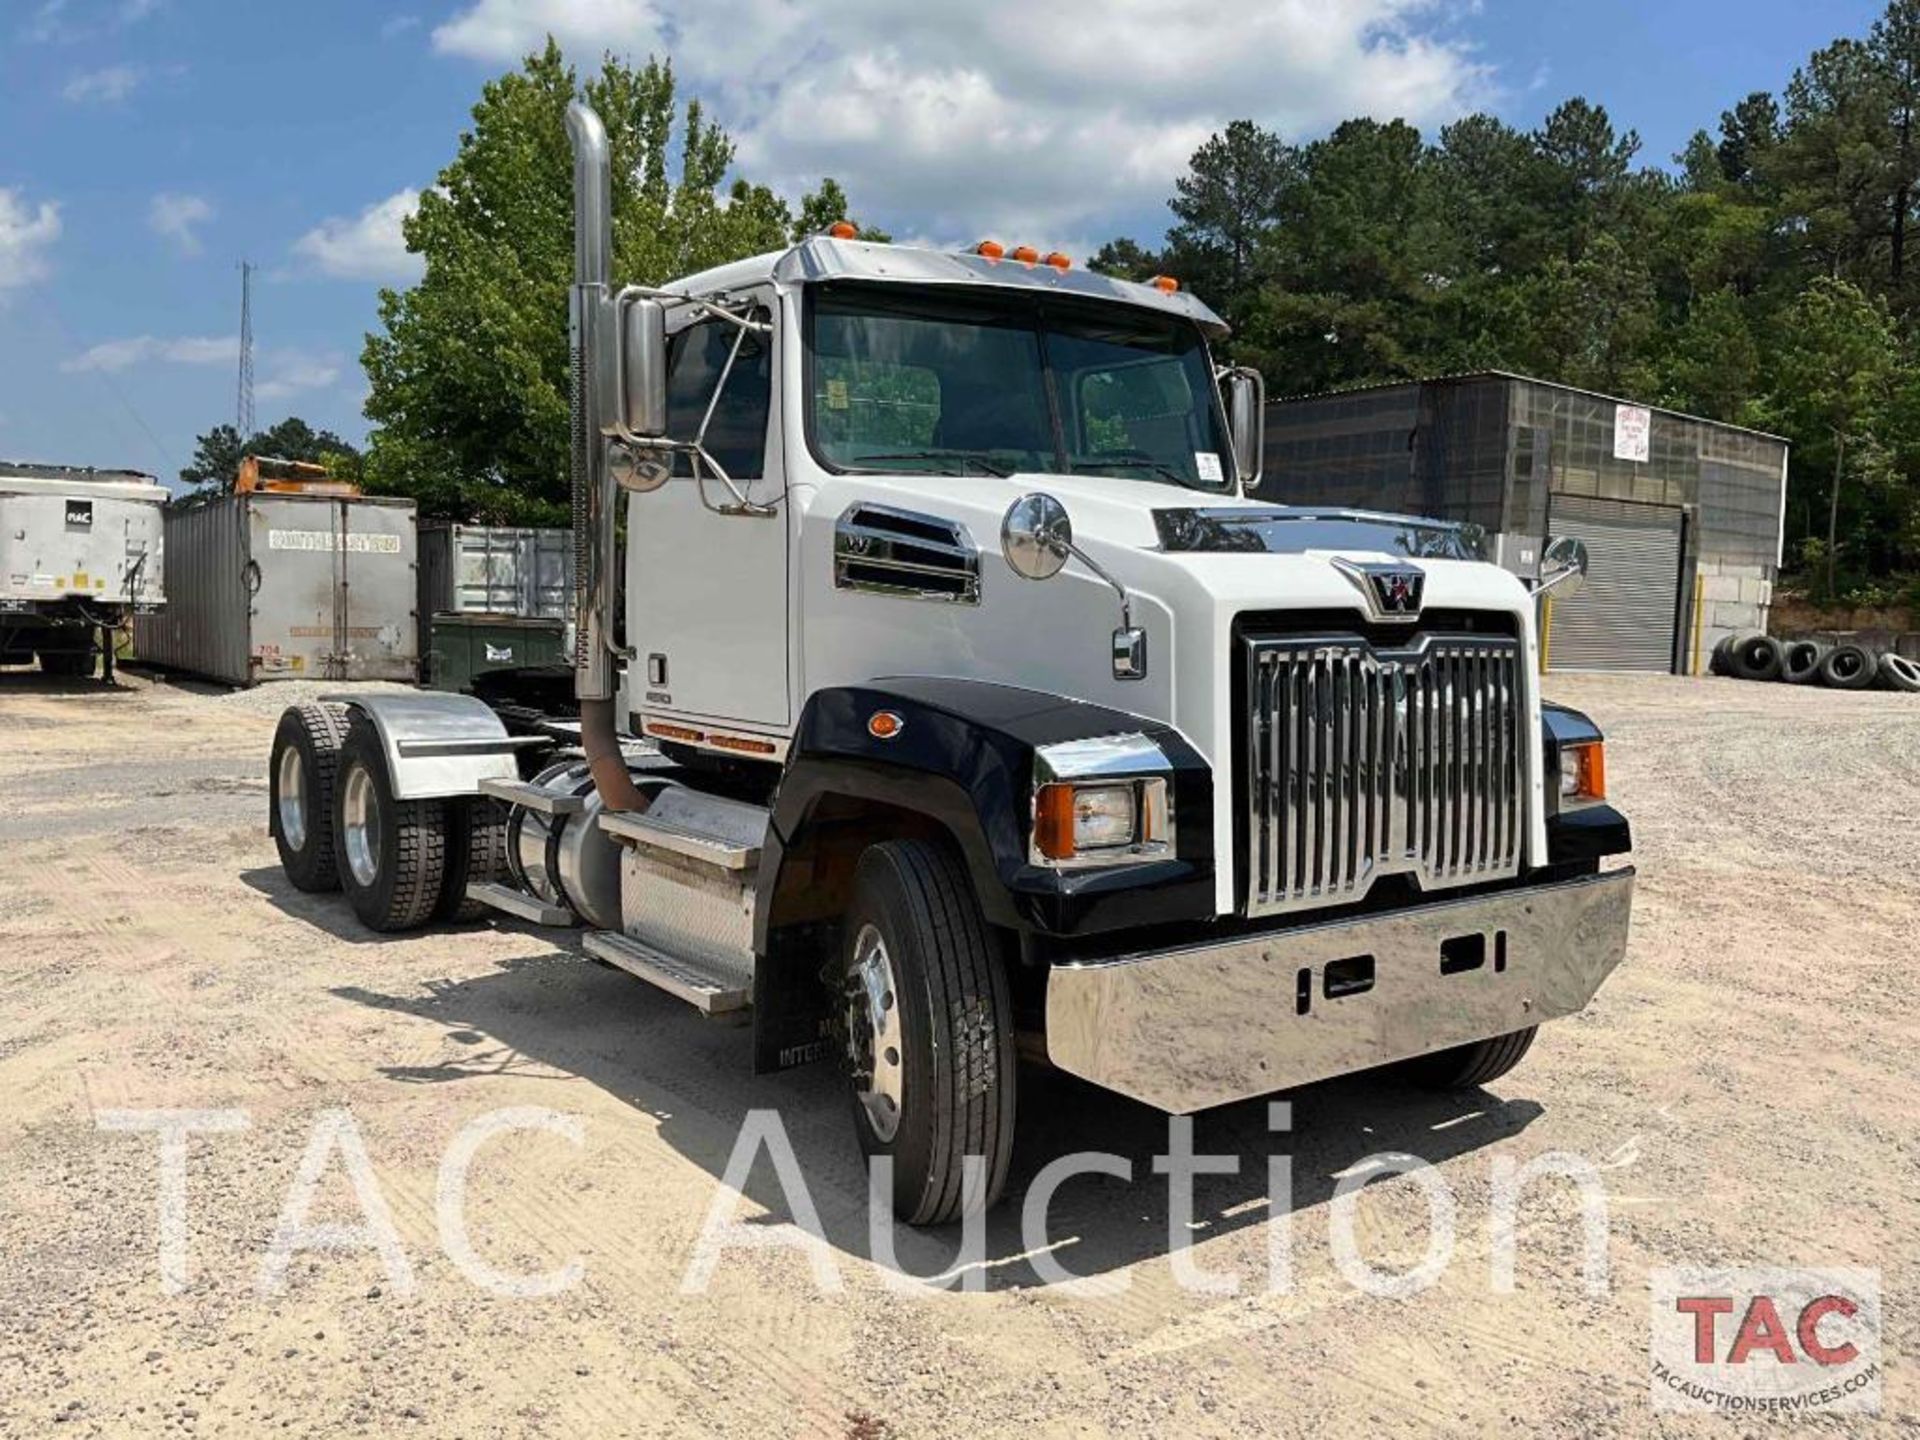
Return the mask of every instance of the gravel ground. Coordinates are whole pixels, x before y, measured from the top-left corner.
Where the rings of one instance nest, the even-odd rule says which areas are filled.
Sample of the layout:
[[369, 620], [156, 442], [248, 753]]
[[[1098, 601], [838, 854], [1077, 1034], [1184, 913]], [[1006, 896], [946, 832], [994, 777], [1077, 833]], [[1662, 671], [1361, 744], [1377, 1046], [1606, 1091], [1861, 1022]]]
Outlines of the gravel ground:
[[[1166, 1131], [1152, 1112], [1059, 1078], [1024, 1079], [1013, 1197], [1051, 1157], [1095, 1147], [1133, 1158], [1137, 1179], [1080, 1178], [1055, 1197], [1051, 1255], [1124, 1291], [1091, 1299], [1042, 1282], [1013, 1209], [992, 1216], [977, 1295], [897, 1293], [872, 1262], [861, 1170], [838, 1086], [822, 1067], [755, 1079], [745, 1030], [720, 1027], [538, 931], [499, 924], [382, 940], [358, 930], [342, 900], [290, 891], [264, 830], [266, 746], [291, 685], [232, 695], [129, 676], [118, 691], [0, 672], [0, 1435], [207, 1434], [1053, 1436], [1733, 1431], [1653, 1412], [1646, 1379], [1649, 1270], [1682, 1263], [1878, 1267], [1886, 1308], [1884, 1414], [1844, 1431], [1920, 1429], [1914, 1303], [1920, 1275], [1920, 1018], [1913, 967], [1920, 873], [1905, 854], [1920, 807], [1920, 701], [1724, 682], [1565, 677], [1548, 687], [1608, 729], [1611, 788], [1635, 822], [1640, 879], [1631, 954], [1586, 1014], [1547, 1028], [1524, 1065], [1485, 1093], [1444, 1100], [1368, 1076], [1295, 1092], [1290, 1133], [1270, 1137], [1261, 1103], [1200, 1116], [1196, 1144], [1241, 1163], [1197, 1185], [1196, 1263], [1248, 1277], [1239, 1295], [1194, 1294], [1176, 1282], [1164, 1183], [1145, 1172]], [[1328, 1241], [1335, 1180], [1380, 1151], [1409, 1151], [1435, 1164], [1459, 1205], [1454, 1261], [1433, 1287], [1399, 1300], [1364, 1295], [1339, 1278]], [[743, 1119], [778, 1107], [845, 1288], [823, 1293], [794, 1251], [727, 1252], [705, 1294], [680, 1288]], [[298, 1254], [279, 1293], [261, 1293], [261, 1264], [318, 1121], [349, 1110], [411, 1271], [410, 1294], [370, 1251]], [[509, 1105], [577, 1116], [581, 1141], [523, 1133], [492, 1141], [474, 1164], [465, 1219], [473, 1251], [499, 1269], [536, 1274], [578, 1257], [581, 1279], [553, 1298], [500, 1298], [464, 1278], [434, 1220], [442, 1153], [469, 1120]], [[1489, 1284], [1491, 1166], [1568, 1150], [1601, 1166], [1610, 1202], [1608, 1293], [1586, 1293], [1570, 1190], [1528, 1192], [1513, 1294]], [[243, 1110], [246, 1132], [196, 1137], [188, 1149], [189, 1276], [183, 1294], [164, 1291], [157, 1257], [155, 1140], [99, 1128], [103, 1111], [171, 1107]], [[1374, 1264], [1411, 1266], [1428, 1242], [1423, 1192], [1398, 1180], [1370, 1187], [1358, 1205], [1357, 1240]], [[1268, 1294], [1267, 1156], [1292, 1159], [1292, 1289]], [[345, 1166], [333, 1154], [310, 1221], [359, 1222]], [[957, 1236], [901, 1234], [900, 1259], [923, 1274], [947, 1269]], [[750, 1220], [785, 1208], [763, 1159], [740, 1210]]]

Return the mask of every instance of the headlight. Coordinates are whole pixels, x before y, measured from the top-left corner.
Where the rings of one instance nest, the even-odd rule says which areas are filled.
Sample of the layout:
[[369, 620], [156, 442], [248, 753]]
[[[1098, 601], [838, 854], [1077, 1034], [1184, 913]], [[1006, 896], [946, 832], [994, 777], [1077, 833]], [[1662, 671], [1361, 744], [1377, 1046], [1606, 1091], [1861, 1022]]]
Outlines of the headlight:
[[1599, 741], [1576, 743], [1562, 743], [1559, 749], [1560, 776], [1559, 783], [1560, 807], [1562, 811], [1602, 802], [1606, 799], [1606, 781], [1604, 743]]
[[1170, 839], [1167, 811], [1167, 781], [1159, 777], [1125, 781], [1082, 784], [1059, 782], [1042, 785], [1035, 793], [1033, 842], [1036, 858], [1042, 861], [1099, 863], [1136, 855], [1165, 853]]
[[1035, 747], [1029, 863], [1058, 870], [1139, 864], [1170, 858], [1175, 852], [1170, 763], [1157, 742], [1142, 733], [1125, 733], [1054, 742]]

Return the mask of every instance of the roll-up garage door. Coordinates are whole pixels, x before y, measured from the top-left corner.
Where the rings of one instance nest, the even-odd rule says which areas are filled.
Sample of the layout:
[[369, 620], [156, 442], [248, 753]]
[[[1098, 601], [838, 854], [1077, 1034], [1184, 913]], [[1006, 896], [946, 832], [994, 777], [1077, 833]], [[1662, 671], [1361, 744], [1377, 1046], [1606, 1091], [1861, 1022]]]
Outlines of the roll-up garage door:
[[1553, 600], [1547, 665], [1554, 671], [1670, 672], [1674, 651], [1679, 567], [1682, 541], [1682, 512], [1675, 508], [1558, 494], [1551, 499], [1549, 531], [1582, 539], [1589, 550], [1590, 568], [1585, 585], [1574, 595]]

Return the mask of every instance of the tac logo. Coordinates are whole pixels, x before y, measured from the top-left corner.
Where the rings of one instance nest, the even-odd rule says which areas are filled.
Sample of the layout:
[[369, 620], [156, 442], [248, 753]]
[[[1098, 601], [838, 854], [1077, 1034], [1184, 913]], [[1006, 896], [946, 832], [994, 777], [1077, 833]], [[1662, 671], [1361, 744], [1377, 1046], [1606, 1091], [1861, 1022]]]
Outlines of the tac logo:
[[1880, 1308], [1878, 1271], [1850, 1269], [1804, 1270], [1751, 1268], [1718, 1270], [1668, 1269], [1652, 1273], [1651, 1396], [1655, 1409], [1739, 1413], [1878, 1413], [1880, 1406]]

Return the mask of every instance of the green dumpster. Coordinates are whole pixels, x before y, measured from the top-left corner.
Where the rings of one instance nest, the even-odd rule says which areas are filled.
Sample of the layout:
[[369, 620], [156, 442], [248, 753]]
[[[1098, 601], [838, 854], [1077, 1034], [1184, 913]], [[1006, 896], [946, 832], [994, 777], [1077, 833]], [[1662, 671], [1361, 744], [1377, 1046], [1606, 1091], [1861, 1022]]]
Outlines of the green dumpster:
[[564, 663], [563, 624], [560, 620], [479, 614], [436, 613], [430, 617], [424, 682], [431, 689], [460, 692], [470, 689], [474, 677], [490, 671]]

